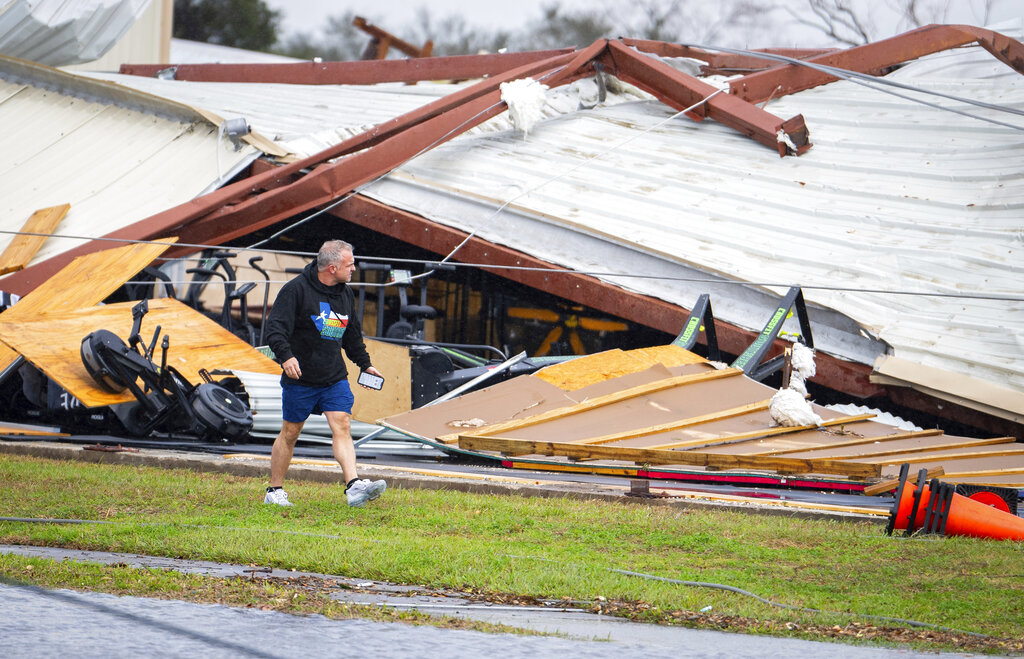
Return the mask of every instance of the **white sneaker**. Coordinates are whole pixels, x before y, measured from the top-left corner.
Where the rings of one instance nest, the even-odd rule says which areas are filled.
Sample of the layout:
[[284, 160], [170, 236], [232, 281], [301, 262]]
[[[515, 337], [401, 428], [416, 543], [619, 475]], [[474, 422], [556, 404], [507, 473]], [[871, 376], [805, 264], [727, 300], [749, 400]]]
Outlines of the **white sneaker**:
[[350, 507], [361, 507], [368, 501], [376, 500], [386, 490], [386, 482], [383, 480], [371, 481], [367, 479], [359, 479], [352, 484], [346, 492], [347, 502]]
[[266, 493], [264, 501], [265, 504], [275, 504], [281, 506], [292, 506], [295, 505], [288, 501], [288, 495], [286, 491], [282, 489], [276, 489]]

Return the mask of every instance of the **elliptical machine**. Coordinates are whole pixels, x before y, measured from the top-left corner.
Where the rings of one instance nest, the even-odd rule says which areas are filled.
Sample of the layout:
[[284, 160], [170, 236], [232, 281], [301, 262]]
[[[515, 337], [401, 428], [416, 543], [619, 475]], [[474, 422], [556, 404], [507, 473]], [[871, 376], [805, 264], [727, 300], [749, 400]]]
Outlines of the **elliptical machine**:
[[87, 371], [101, 389], [109, 393], [120, 393], [128, 389], [138, 402], [112, 406], [112, 410], [128, 432], [139, 437], [147, 436], [156, 430], [194, 434], [201, 440], [229, 439], [236, 440], [244, 438], [252, 428], [253, 418], [248, 405], [228, 389], [212, 381], [205, 369], [199, 372], [205, 382], [193, 387], [173, 366], [167, 366], [167, 352], [170, 345], [169, 338], [165, 333], [161, 343], [161, 363], [158, 368], [152, 359], [162, 329], [157, 325], [150, 345], [146, 347], [140, 335], [142, 319], [148, 311], [148, 300], [143, 300], [132, 308], [133, 324], [128, 344], [111, 331], [103, 329], [95, 331], [83, 338], [80, 350], [82, 361]]

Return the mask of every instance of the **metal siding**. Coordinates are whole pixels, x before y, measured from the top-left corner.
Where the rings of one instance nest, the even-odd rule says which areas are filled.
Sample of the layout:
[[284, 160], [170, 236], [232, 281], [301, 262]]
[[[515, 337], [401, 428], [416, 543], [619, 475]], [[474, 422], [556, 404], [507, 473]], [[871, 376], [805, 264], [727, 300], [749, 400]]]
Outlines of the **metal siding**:
[[[71, 209], [56, 233], [73, 236], [98, 237], [193, 198], [218, 178], [217, 156], [220, 151], [221, 169], [225, 173], [259, 153], [248, 145], [236, 151], [228, 138], [218, 139], [217, 127], [196, 117], [195, 121], [175, 121], [116, 105], [103, 95], [113, 88], [84, 80], [96, 102], [19, 82], [15, 83], [0, 79], [0, 125], [18, 128], [5, 133], [5, 148], [0, 151], [0, 179], [4, 193], [0, 199], [0, 229], [17, 232], [36, 209], [70, 202]], [[39, 262], [82, 243], [74, 238], [49, 238], [32, 262]], [[11, 234], [0, 235], [0, 249], [11, 241]], [[145, 104], [154, 105], [154, 99], [145, 99]]]

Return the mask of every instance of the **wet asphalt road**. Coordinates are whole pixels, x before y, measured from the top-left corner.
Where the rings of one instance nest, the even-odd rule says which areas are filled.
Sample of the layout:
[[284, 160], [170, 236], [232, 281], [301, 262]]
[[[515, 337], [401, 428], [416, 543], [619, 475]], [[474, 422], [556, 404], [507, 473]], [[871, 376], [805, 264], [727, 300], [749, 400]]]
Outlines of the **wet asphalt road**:
[[[440, 603], [387, 596], [387, 587], [370, 596], [341, 589], [334, 599], [392, 606], [418, 604], [424, 612], [509, 624], [561, 636], [537, 636], [496, 634], [359, 620], [332, 621], [321, 616], [295, 616], [279, 612], [49, 589], [0, 582], [0, 652], [10, 659], [65, 656], [96, 657], [382, 657], [453, 659], [464, 657], [612, 657], [621, 659], [801, 656], [837, 659], [885, 659], [938, 656], [926, 653], [640, 624], [577, 611], [545, 610], [539, 607], [498, 607], [448, 600]], [[108, 553], [4, 545], [0, 552], [50, 558], [166, 568], [216, 576], [245, 576], [246, 566]], [[275, 570], [275, 576], [298, 574]], [[338, 577], [341, 581], [356, 582], [360, 580]], [[962, 657], [971, 655], [949, 654], [942, 657]]]

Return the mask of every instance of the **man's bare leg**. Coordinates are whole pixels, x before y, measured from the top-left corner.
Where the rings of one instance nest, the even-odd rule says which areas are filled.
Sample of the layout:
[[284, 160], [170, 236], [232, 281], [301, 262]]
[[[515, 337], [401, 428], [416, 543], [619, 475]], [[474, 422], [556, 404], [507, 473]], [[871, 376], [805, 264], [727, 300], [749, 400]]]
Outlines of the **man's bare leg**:
[[349, 414], [338, 411], [324, 412], [332, 432], [333, 448], [334, 457], [342, 468], [345, 482], [348, 483], [357, 478], [356, 459], [355, 449], [350, 435], [351, 419]]
[[284, 478], [290, 464], [297, 438], [304, 424], [303, 422], [297, 423], [282, 420], [282, 428], [273, 445], [271, 457], [271, 472], [270, 487], [283, 487]]

